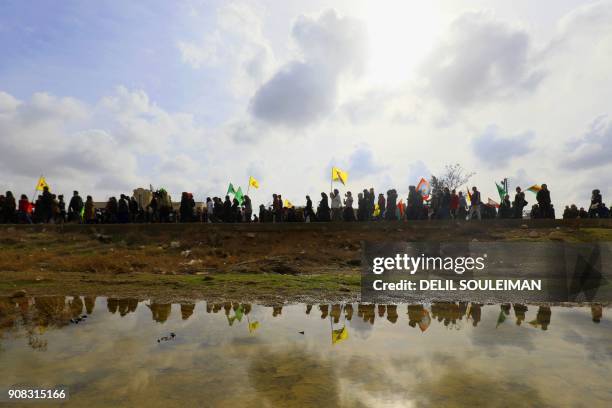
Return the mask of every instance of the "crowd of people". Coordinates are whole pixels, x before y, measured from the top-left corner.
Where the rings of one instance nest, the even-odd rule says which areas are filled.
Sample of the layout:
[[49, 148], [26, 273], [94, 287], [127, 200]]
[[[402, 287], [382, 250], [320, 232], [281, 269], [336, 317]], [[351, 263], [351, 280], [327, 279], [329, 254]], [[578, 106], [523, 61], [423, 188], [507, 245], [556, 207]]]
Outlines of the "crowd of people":
[[[463, 220], [501, 218], [555, 218], [555, 211], [547, 184], [542, 184], [528, 213], [524, 212], [528, 205], [525, 194], [520, 187], [516, 187], [513, 201], [507, 193], [500, 204], [482, 201], [481, 192], [474, 186], [465, 195], [460, 191], [443, 188], [425, 197], [421, 191], [414, 186], [410, 186], [406, 201], [399, 197], [395, 188], [377, 195], [372, 187], [357, 194], [356, 200], [351, 192], [347, 191], [344, 196], [335, 188], [329, 195], [322, 191], [316, 210], [310, 197], [306, 195], [306, 205], [298, 209], [278, 194], [273, 194], [271, 205], [260, 204], [258, 213], [254, 213], [249, 195], [207, 198], [205, 203], [198, 206], [191, 193], [183, 192], [179, 206], [175, 208], [168, 193], [162, 189], [152, 192], [150, 201], [144, 205], [133, 196], [122, 194], [117, 198], [112, 196], [103, 207], [96, 206], [90, 195], [84, 201], [78, 191], [74, 191], [67, 206], [63, 195], [52, 194], [46, 186], [33, 203], [23, 194], [17, 202], [10, 190], [0, 197], [0, 223], [59, 223], [70, 222], [91, 224], [108, 223], [187, 222], [306, 222], [398, 220]], [[566, 206], [563, 215], [563, 219], [580, 218], [610, 218], [610, 211], [603, 202], [600, 190], [593, 190], [590, 204], [587, 211], [582, 207], [578, 210], [577, 205]]]

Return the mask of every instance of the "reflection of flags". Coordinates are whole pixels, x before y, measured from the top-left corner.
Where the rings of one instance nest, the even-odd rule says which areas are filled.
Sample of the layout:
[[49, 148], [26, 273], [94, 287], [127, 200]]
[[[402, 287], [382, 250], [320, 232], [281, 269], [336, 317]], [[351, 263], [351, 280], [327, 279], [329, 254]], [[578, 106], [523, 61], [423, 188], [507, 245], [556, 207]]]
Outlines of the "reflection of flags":
[[339, 169], [340, 168], [334, 167], [332, 169], [332, 181], [340, 181], [345, 186], [348, 179], [348, 173]]
[[234, 316], [230, 317], [229, 315], [228, 318], [227, 316], [229, 325], [230, 325], [231, 327], [236, 320], [240, 322], [243, 316], [243, 309], [241, 304], [236, 310], [234, 313]]
[[500, 206], [499, 204], [490, 198], [488, 198], [487, 204], [490, 206], [492, 206], [496, 208], [499, 208]]
[[495, 184], [497, 188], [498, 193], [500, 197], [500, 201], [503, 201], [507, 193], [504, 188], [497, 183], [495, 183]]
[[503, 310], [501, 310], [497, 320], [496, 328], [505, 321], [506, 318], [504, 313]]
[[251, 186], [257, 189], [259, 188], [259, 183], [256, 179], [251, 176], [249, 179], [249, 186]]
[[44, 187], [50, 188], [46, 180], [43, 176], [40, 176], [36, 188], [37, 191], [43, 191], [44, 189]]
[[417, 191], [420, 191], [422, 196], [425, 201], [429, 199], [431, 188], [429, 183], [425, 178], [421, 178], [416, 188]]
[[423, 317], [419, 320], [418, 325], [421, 331], [423, 332], [427, 330], [431, 322], [431, 318], [429, 314], [428, 310], [424, 309], [423, 312]]
[[344, 327], [343, 325], [342, 329], [332, 330], [332, 344], [335, 344], [348, 338], [348, 330], [345, 325]]
[[528, 191], [535, 193], [539, 192], [542, 188], [542, 187], [536, 184], [526, 189]]
[[293, 208], [293, 205], [289, 200], [285, 199], [283, 204], [285, 208]]
[[258, 329], [260, 324], [258, 321], [254, 321], [254, 322], [249, 323], [248, 328], [249, 328], [249, 332], [251, 332], [251, 333]]

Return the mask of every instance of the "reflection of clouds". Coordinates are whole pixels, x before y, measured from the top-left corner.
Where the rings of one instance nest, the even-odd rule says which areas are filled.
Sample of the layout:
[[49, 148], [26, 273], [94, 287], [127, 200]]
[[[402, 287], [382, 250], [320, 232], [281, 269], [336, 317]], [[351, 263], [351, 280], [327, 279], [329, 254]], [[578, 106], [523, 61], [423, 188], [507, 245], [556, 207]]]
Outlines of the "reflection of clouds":
[[359, 317], [358, 318], [354, 318], [347, 322], [348, 326], [353, 330], [349, 333], [353, 334], [354, 333], [357, 337], [365, 340], [371, 335], [374, 327], [371, 323], [365, 321]]
[[[533, 351], [536, 347], [534, 342], [535, 338], [538, 334], [536, 331], [525, 326], [516, 326], [514, 322], [514, 317], [513, 313], [507, 317], [505, 322], [496, 328], [495, 322], [500, 312], [500, 306], [482, 306], [484, 316], [482, 320], [485, 321], [474, 330], [469, 331], [469, 337], [473, 345], [478, 347], [484, 352], [491, 356], [497, 356], [501, 348], [515, 347], [523, 349], [526, 351]], [[534, 313], [532, 306], [527, 313], [527, 316]]]
[[[562, 334], [562, 339], [569, 343], [576, 344], [583, 346], [585, 352], [591, 360], [597, 364], [602, 364], [609, 365], [609, 362], [612, 358], [612, 340], [611, 342], [612, 322], [610, 319], [602, 319], [599, 324], [594, 323], [588, 319], [589, 315], [585, 315], [584, 310], [577, 310], [571, 309], [564, 312], [562, 315], [564, 326], [568, 329]], [[593, 330], [593, 326], [597, 326], [598, 330]], [[605, 309], [604, 312], [609, 311], [611, 309]]]

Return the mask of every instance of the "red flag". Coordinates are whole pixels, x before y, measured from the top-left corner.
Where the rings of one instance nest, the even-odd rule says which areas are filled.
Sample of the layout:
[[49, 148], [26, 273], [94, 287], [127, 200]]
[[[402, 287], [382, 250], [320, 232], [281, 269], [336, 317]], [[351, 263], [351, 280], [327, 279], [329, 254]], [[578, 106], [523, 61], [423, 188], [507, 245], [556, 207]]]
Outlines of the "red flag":
[[500, 206], [499, 204], [490, 198], [488, 198], [488, 200], [487, 204], [490, 206], [492, 206], [496, 208], [499, 208]]
[[403, 199], [400, 199], [400, 200], [397, 205], [398, 210], [399, 208], [400, 217], [403, 217], [404, 215], [405, 208], [403, 203]]

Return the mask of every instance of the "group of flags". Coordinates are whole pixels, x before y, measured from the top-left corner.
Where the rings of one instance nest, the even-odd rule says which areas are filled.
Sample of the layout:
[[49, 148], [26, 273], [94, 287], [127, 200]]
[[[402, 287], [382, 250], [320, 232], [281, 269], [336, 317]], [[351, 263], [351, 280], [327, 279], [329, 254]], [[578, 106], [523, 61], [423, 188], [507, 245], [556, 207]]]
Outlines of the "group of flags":
[[[230, 181], [226, 195], [233, 195], [235, 199], [237, 199], [241, 206], [244, 200], [244, 194], [240, 186], [236, 190], [235, 188], [231, 182]], [[253, 187], [257, 189], [259, 188], [259, 182], [254, 177], [250, 176], [248, 184], [248, 188]], [[247, 193], [248, 195], [248, 191], [247, 189]]]

